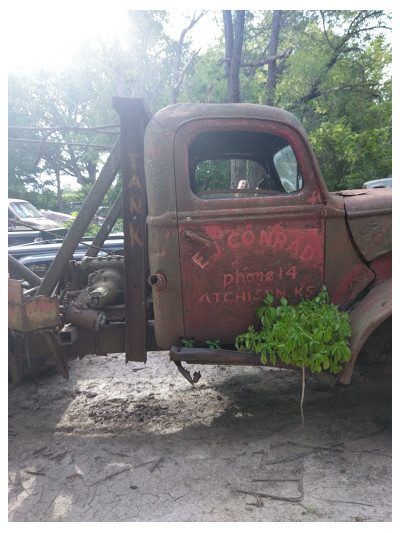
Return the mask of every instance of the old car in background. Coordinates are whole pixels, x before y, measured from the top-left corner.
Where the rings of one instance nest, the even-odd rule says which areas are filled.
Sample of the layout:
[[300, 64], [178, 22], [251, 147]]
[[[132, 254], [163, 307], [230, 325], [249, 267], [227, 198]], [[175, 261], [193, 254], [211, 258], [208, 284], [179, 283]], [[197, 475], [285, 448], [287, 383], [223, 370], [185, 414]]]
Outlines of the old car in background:
[[[28, 242], [52, 238], [64, 238], [68, 231], [61, 222], [54, 221], [47, 218], [35, 207], [30, 202], [20, 199], [8, 199], [8, 220], [9, 246], [13, 244]], [[18, 235], [16, 234], [23, 232], [23, 234]]]
[[388, 177], [380, 179], [368, 181], [364, 183], [363, 188], [366, 189], [379, 188], [383, 188], [392, 187], [392, 175], [388, 176]]

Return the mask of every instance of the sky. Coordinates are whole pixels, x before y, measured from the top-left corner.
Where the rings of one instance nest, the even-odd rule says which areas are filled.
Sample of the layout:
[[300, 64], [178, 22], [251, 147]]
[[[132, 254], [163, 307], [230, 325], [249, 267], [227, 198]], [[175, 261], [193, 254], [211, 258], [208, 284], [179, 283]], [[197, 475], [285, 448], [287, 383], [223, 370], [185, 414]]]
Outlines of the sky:
[[13, 46], [7, 50], [8, 72], [13, 73], [25, 73], [42, 68], [52, 68], [61, 69], [72, 60], [74, 54], [87, 40], [101, 36], [105, 38], [111, 38], [127, 28], [127, 18], [124, 11], [99, 9], [95, 13], [84, 4], [78, 11], [79, 15], [75, 9], [62, 10], [53, 7], [60, 4], [54, 2], [52, 6], [42, 10], [37, 7], [41, 4], [32, 3], [24, 8], [24, 16], [14, 7], [8, 7], [10, 25], [8, 30], [13, 36]]
[[[7, 7], [7, 22], [5, 30], [9, 33], [6, 42], [13, 44], [7, 47], [6, 54], [9, 74], [17, 74], [28, 73], [38, 69], [45, 68], [62, 69], [71, 62], [75, 52], [81, 48], [88, 40], [101, 38], [111, 43], [116, 36], [127, 31], [129, 27], [127, 12], [128, 8], [119, 7], [118, 1], [114, 9], [106, 9], [112, 3], [100, 4], [94, 9], [92, 3], [82, 2], [79, 9], [70, 8], [61, 10], [56, 2], [41, 8], [42, 2], [26, 4], [22, 9], [20, 3], [12, 4]], [[217, 30], [213, 24], [208, 24], [212, 14], [208, 14], [190, 33], [190, 37], [194, 39], [197, 45], [204, 47], [211, 40], [213, 31]], [[170, 28], [171, 36], [178, 38], [181, 31], [187, 24], [183, 16], [183, 12], [176, 10], [175, 25]], [[131, 2], [130, 9], [135, 9], [135, 5]]]

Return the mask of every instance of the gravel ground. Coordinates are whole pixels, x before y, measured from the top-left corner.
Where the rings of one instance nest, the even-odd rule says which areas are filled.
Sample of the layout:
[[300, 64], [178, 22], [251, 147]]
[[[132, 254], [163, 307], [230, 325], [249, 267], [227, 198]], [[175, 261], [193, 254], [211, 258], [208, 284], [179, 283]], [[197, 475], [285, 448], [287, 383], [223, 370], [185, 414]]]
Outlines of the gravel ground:
[[147, 364], [126, 363], [122, 354], [107, 357], [88, 357], [70, 363], [70, 377], [68, 381], [53, 373], [31, 382], [9, 386], [9, 521], [126, 522], [391, 522], [391, 379], [358, 370], [351, 385], [332, 388], [311, 377], [307, 380], [304, 408], [305, 422], [302, 427], [299, 409], [301, 373], [276, 369], [241, 367], [186, 367], [191, 371], [200, 370], [203, 378], [193, 387], [179, 373], [166, 352], [151, 352]]

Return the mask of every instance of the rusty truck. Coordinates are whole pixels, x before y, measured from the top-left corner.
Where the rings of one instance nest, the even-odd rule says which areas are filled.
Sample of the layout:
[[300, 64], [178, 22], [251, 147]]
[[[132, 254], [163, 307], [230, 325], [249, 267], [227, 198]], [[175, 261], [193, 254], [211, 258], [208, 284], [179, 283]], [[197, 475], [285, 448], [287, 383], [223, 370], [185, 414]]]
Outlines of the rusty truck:
[[[41, 278], [9, 255], [9, 365], [14, 380], [18, 382], [35, 362], [49, 358], [56, 362], [64, 376], [68, 378], [68, 360], [90, 354], [126, 353], [126, 361], [146, 361], [147, 351], [164, 350], [191, 384], [198, 380], [199, 372], [192, 375], [181, 363], [219, 365], [261, 365], [259, 355], [234, 350], [235, 337], [255, 322], [255, 312], [269, 292], [277, 301], [283, 297], [292, 304], [316, 295], [324, 285], [334, 304], [350, 313], [352, 327], [351, 358], [338, 378], [343, 384], [350, 384], [356, 358], [373, 337], [377, 355], [382, 331], [390, 342], [392, 306], [391, 247], [391, 188], [328, 192], [309, 142], [299, 120], [285, 110], [256, 104], [175, 104], [150, 117], [143, 99], [115, 97], [112, 104], [120, 117], [120, 133], [105, 164], [49, 269]], [[122, 177], [122, 190], [83, 258], [74, 261], [73, 254], [118, 172]], [[109, 254], [99, 253], [117, 219], [123, 217], [123, 246]], [[204, 341], [218, 338], [219, 346], [210, 348]]]

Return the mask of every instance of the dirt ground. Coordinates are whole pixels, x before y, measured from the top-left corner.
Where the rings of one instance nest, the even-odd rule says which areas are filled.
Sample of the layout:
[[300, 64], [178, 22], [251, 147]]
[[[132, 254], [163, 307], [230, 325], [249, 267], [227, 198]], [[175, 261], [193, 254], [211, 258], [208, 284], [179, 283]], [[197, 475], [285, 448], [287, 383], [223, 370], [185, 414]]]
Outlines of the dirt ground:
[[9, 388], [9, 521], [140, 522], [391, 522], [391, 382], [358, 370], [351, 386], [328, 387], [311, 376], [307, 381], [304, 407], [305, 423], [302, 428], [299, 410], [301, 378], [298, 372], [264, 368], [185, 366], [191, 371], [200, 370], [203, 378], [193, 387], [179, 373], [166, 352], [149, 353], [147, 364], [125, 362], [123, 354], [105, 358], [88, 356], [70, 363], [69, 381], [54, 373], [33, 381]]

